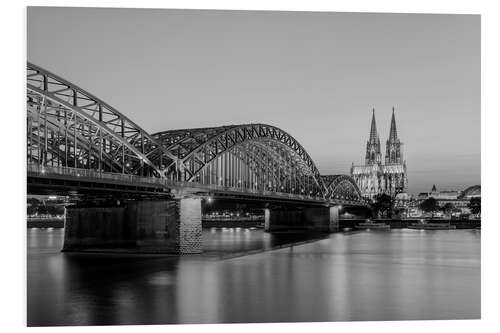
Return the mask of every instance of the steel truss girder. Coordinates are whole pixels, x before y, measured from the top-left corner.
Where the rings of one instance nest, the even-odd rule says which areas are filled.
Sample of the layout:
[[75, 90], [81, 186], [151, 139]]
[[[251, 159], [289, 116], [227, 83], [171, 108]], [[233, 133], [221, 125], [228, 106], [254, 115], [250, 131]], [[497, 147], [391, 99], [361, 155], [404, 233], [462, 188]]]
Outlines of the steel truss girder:
[[[236, 175], [232, 174], [236, 179], [220, 177], [210, 180], [219, 184], [220, 182], [227, 183], [248, 189], [257, 189], [280, 192], [292, 192], [297, 194], [323, 196], [323, 191], [314, 180], [314, 175], [293, 150], [282, 143], [268, 138], [257, 138], [255, 139], [239, 143], [224, 151], [200, 168], [193, 177], [192, 181], [205, 183], [205, 177], [209, 174], [215, 174], [219, 175], [218, 165], [220, 156], [225, 155], [234, 156], [239, 162]], [[248, 183], [248, 176], [247, 169], [252, 173], [255, 183]]]
[[[297, 190], [301, 190], [309, 194], [310, 190], [306, 191], [307, 186], [306, 181], [307, 177], [314, 177], [307, 168], [301, 168], [299, 165], [301, 161], [293, 158], [293, 156], [289, 155], [289, 150], [282, 148], [286, 147], [278, 143], [280, 149], [274, 150], [271, 143], [267, 143], [263, 140], [256, 140], [250, 143], [253, 147], [246, 146], [243, 150], [240, 145], [233, 148], [241, 152], [242, 155], [249, 154], [252, 156], [252, 161], [259, 166], [257, 170], [265, 175], [272, 175], [272, 177], [275, 181], [275, 188], [281, 189], [286, 182], [293, 183], [298, 183]], [[321, 188], [316, 188], [315, 192], [321, 192]], [[257, 147], [257, 151], [253, 150]], [[254, 156], [256, 152], [258, 156]], [[265, 187], [269, 187], [267, 183]], [[293, 171], [300, 171], [298, 172], [291, 172]]]
[[356, 200], [362, 200], [362, 195], [356, 183], [352, 177], [345, 175], [332, 175], [330, 176], [322, 176], [323, 180], [327, 185], [328, 192], [326, 198], [331, 199], [335, 199], [345, 197], [353, 198]]
[[[77, 113], [67, 109], [60, 109], [57, 103], [49, 106], [45, 95], [31, 95], [31, 100], [28, 104], [28, 112], [33, 115], [32, 119], [37, 119], [39, 128], [47, 128], [55, 131], [52, 127], [59, 127], [60, 131], [65, 132], [66, 143], [73, 143], [73, 154], [71, 157], [76, 161], [87, 157], [90, 164], [90, 155], [98, 158], [97, 151], [101, 149], [96, 143], [102, 144], [101, 140], [105, 140], [108, 142], [109, 152], [101, 150], [102, 156], [108, 158], [101, 161], [105, 164], [110, 165], [114, 164], [119, 166], [118, 170], [123, 170], [123, 166], [117, 159], [116, 155], [124, 149], [122, 141], [114, 142], [106, 133], [102, 135], [102, 129], [98, 127], [91, 127], [91, 124], [85, 119], [80, 118]], [[42, 98], [42, 102], [38, 103], [32, 98], [38, 97]], [[44, 146], [48, 149], [48, 139], [43, 138], [46, 142]], [[56, 114], [51, 114], [50, 111], [56, 110]], [[64, 117], [60, 113], [61, 111], [65, 112]], [[78, 156], [74, 155], [78, 149]], [[124, 155], [129, 157], [129, 154]]]
[[160, 177], [164, 177], [164, 173], [147, 157], [154, 153], [161, 155], [163, 159], [173, 159], [173, 157], [167, 152], [145, 131], [132, 121], [104, 102], [86, 91], [54, 74], [47, 71], [35, 65], [28, 63], [28, 70], [27, 83], [28, 93], [33, 93], [43, 96], [54, 104], [58, 104], [65, 109], [70, 110], [86, 121], [98, 128], [115, 141], [125, 147], [136, 160], [138, 160], [140, 165], [146, 165], [153, 170], [154, 175]]
[[[266, 138], [281, 143], [290, 148], [304, 163], [309, 169], [314, 176], [315, 181], [319, 187], [323, 187], [322, 192], [326, 192], [319, 173], [314, 163], [303, 147], [287, 133], [273, 126], [262, 124], [249, 124], [247, 125], [238, 125], [204, 129], [184, 130], [169, 131], [157, 133], [153, 135], [158, 141], [161, 137], [168, 141], [164, 147], [179, 159], [180, 169], [182, 172], [180, 176], [182, 180], [191, 181], [195, 178], [197, 173], [202, 170], [203, 166], [221, 154], [235, 146], [244, 142], [262, 138]], [[205, 133], [212, 133], [212, 136]]]
[[120, 146], [125, 147], [140, 160], [144, 162], [150, 166], [160, 175], [161, 173], [159, 169], [143, 154], [134, 146], [129, 142], [121, 137], [117, 134], [91, 117], [87, 116], [80, 108], [73, 106], [68, 103], [59, 99], [49, 92], [45, 92], [37, 87], [32, 86], [28, 84], [28, 90], [34, 93], [36, 93], [44, 97], [52, 102], [60, 105], [64, 108], [71, 111], [79, 117], [93, 126], [99, 129], [106, 134], [106, 136], [117, 142], [117, 146], [122, 145]]
[[300, 177], [294, 177], [294, 175], [287, 172], [294, 167], [281, 156], [272, 151], [261, 146], [257, 145], [257, 149], [253, 148], [248, 148], [244, 150], [239, 147], [232, 148], [233, 150], [241, 161], [245, 162], [245, 157], [248, 156], [250, 162], [248, 166], [257, 174], [260, 181], [259, 186], [267, 190], [271, 190], [269, 183], [274, 183], [274, 187], [281, 188], [282, 182], [284, 180], [294, 178], [295, 183], [297, 179], [302, 180]]
[[[297, 159], [289, 149], [282, 149], [286, 147], [285, 145], [277, 144], [283, 147], [277, 152], [271, 143], [259, 138], [253, 141], [249, 141], [235, 145], [223, 153], [228, 153], [240, 152], [241, 156], [248, 155], [255, 166], [251, 166], [252, 169], [257, 172], [258, 175], [269, 175], [273, 174], [273, 178], [277, 179], [278, 174], [294, 179], [298, 179], [303, 183], [303, 177], [313, 175], [303, 164], [300, 159]], [[193, 177], [195, 180], [197, 175], [204, 169], [211, 164], [211, 161], [202, 165]], [[302, 188], [304, 188], [306, 184], [302, 184]], [[281, 182], [277, 187], [281, 187]]]
[[[75, 146], [75, 135], [67, 135], [68, 132], [74, 133], [70, 127], [66, 126], [59, 121], [51, 120], [47, 120], [42, 127], [46, 126], [50, 132], [61, 134], [64, 139], [64, 144], [58, 141], [54, 143], [53, 138], [47, 139], [51, 142], [44, 149], [49, 150], [53, 154], [57, 155], [62, 165], [71, 165], [70, 160], [90, 158], [84, 154], [87, 153], [91, 153], [95, 160], [101, 160], [101, 163], [106, 164], [112, 172], [121, 172], [121, 166], [111, 155], [104, 151], [100, 152], [105, 159], [100, 158], [98, 149], [92, 146], [92, 143], [78, 132], [76, 132], [77, 146], [81, 148], [79, 152], [79, 156], [75, 157], [73, 152], [66, 145]], [[40, 138], [32, 133], [32, 138], [38, 141]], [[28, 113], [32, 114], [35, 112], [28, 108]], [[65, 150], [58, 148], [62, 145], [64, 145]]]

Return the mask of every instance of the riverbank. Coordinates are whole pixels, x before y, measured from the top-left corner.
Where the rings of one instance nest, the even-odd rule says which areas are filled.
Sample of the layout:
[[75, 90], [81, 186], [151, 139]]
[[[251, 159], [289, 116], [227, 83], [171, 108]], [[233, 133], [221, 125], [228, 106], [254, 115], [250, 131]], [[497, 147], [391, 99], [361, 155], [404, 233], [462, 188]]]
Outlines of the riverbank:
[[[223, 219], [219, 220], [213, 219], [207, 220], [203, 219], [202, 222], [202, 228], [258, 228], [263, 224], [263, 220], [252, 220], [244, 219], [233, 220]], [[49, 217], [51, 218], [28, 218], [27, 225], [28, 228], [64, 228], [64, 218]], [[481, 228], [481, 220], [479, 219], [470, 220], [440, 219], [425, 219], [429, 222], [444, 223], [449, 223], [457, 229], [472, 229]], [[408, 228], [408, 225], [420, 223], [422, 219], [376, 219], [372, 222], [389, 224], [392, 229]], [[347, 228], [354, 228], [357, 224], [365, 222], [365, 219], [341, 219], [339, 223], [340, 230]]]

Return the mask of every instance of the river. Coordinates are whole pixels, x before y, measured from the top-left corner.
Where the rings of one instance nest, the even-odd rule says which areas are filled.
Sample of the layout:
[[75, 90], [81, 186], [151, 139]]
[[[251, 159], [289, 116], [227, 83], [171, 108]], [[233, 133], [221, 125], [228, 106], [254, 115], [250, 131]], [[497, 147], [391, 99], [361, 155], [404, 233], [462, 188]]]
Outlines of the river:
[[[27, 229], [27, 318], [29, 326], [136, 324], [274, 322], [376, 320], [451, 319], [480, 319], [480, 230], [420, 230], [396, 229], [389, 231], [368, 231], [332, 234], [323, 239], [271, 250], [288, 242], [305, 240], [295, 235], [271, 235], [256, 229], [204, 229], [204, 255], [179, 256], [61, 253], [64, 229]], [[250, 255], [243, 255], [249, 251], [258, 252]]]

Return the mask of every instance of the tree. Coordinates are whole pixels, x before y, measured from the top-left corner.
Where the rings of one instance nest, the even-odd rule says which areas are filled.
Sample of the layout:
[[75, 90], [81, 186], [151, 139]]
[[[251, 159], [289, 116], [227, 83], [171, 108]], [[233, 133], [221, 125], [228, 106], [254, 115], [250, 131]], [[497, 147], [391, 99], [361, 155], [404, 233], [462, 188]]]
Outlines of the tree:
[[44, 215], [48, 214], [47, 207], [44, 205], [39, 205], [37, 211], [39, 216], [40, 215]]
[[371, 206], [375, 216], [378, 216], [379, 213], [386, 214], [387, 217], [392, 217], [392, 212], [394, 203], [391, 197], [385, 193], [381, 193], [376, 196], [374, 201]]
[[433, 213], [438, 210], [439, 206], [436, 199], [432, 197], [429, 198], [420, 203], [419, 208], [425, 212], [432, 213]]
[[28, 198], [27, 201], [27, 215], [33, 215], [37, 212], [40, 202], [40, 201], [35, 198]]
[[441, 207], [441, 210], [444, 212], [442, 213], [448, 214], [453, 211], [455, 207], [454, 206], [453, 204], [448, 202], [449, 203], [447, 203]]
[[64, 206], [60, 205], [48, 205], [47, 208], [47, 213], [50, 215], [63, 215], [64, 213]]
[[473, 197], [472, 199], [471, 197], [469, 204], [468, 202], [468, 207], [470, 210], [472, 214], [479, 214], [481, 211], [481, 198], [479, 197]]

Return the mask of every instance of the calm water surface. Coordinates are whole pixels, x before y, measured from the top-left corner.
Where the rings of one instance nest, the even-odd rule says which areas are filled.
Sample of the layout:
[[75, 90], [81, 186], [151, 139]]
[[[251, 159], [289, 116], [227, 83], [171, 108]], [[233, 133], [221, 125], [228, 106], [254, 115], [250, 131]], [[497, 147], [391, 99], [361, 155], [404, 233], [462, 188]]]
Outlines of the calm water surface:
[[282, 236], [266, 234], [260, 230], [238, 229], [204, 229], [205, 254], [185, 257], [106, 254], [77, 254], [61, 253], [63, 229], [27, 229], [28, 243], [28, 325], [85, 325], [252, 322], [376, 320], [445, 319], [461, 319], [480, 318], [480, 230], [425, 231], [404, 229], [381, 232], [338, 233], [314, 242], [230, 259], [223, 259], [215, 254], [274, 247], [284, 242]]

